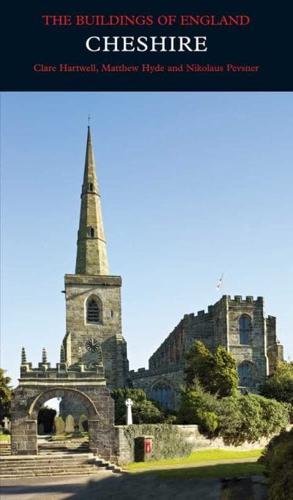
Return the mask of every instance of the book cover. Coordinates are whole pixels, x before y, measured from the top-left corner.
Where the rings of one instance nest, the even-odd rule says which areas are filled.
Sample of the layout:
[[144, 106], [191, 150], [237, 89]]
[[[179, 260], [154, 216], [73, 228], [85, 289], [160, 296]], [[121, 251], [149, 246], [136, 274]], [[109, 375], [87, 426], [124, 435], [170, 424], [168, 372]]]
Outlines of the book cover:
[[[137, 498], [137, 488], [141, 488], [141, 498], [150, 498], [154, 488], [162, 498], [189, 498], [191, 479], [193, 493], [208, 499], [214, 490], [216, 498], [261, 498], [257, 495], [293, 495], [288, 475], [292, 432], [279, 439], [280, 453], [287, 457], [276, 480], [276, 466], [267, 451], [262, 464], [256, 461], [273, 436], [291, 426], [293, 413], [292, 322], [292, 97], [291, 44], [288, 36], [291, 16], [288, 10], [246, 2], [184, 2], [149, 4], [50, 1], [5, 5], [3, 20], [3, 70], [1, 78], [2, 247], [2, 332], [0, 441], [4, 499], [12, 492], [19, 499], [31, 485], [32, 499], [48, 492], [50, 498], [65, 498], [63, 487], [72, 482], [72, 498]], [[124, 471], [137, 471], [154, 470], [149, 484], [142, 474], [125, 476]], [[47, 479], [62, 476], [61, 484]], [[44, 478], [39, 490], [37, 475]], [[80, 482], [68, 479], [80, 475]], [[264, 470], [269, 478], [265, 485]]]

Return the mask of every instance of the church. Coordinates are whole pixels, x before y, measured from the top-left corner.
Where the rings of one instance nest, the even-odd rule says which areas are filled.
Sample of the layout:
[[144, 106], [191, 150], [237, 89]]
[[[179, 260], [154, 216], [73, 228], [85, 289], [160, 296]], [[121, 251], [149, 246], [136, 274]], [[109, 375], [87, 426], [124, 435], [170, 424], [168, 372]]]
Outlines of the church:
[[180, 395], [180, 388], [184, 382], [184, 356], [195, 341], [202, 341], [209, 349], [213, 350], [220, 345], [225, 347], [233, 356], [236, 361], [241, 391], [257, 392], [259, 387], [264, 381], [266, 376], [274, 371], [278, 359], [283, 359], [283, 348], [278, 341], [276, 335], [276, 318], [272, 316], [266, 317], [264, 311], [264, 300], [262, 296], [255, 299], [251, 296], [244, 297], [224, 295], [218, 302], [209, 306], [207, 311], [202, 310], [197, 313], [186, 314], [150, 358], [148, 369], [141, 368], [136, 371], [130, 371], [130, 377], [133, 387], [143, 388], [149, 397], [158, 401], [163, 407], [171, 409], [178, 407]]
[[104, 457], [109, 457], [113, 451], [114, 405], [110, 392], [113, 388], [128, 387], [144, 389], [148, 397], [158, 401], [163, 407], [171, 409], [178, 407], [181, 386], [184, 381], [184, 358], [194, 341], [200, 340], [212, 350], [221, 344], [235, 357], [238, 370], [241, 390], [256, 392], [266, 376], [274, 371], [278, 359], [283, 359], [283, 350], [276, 337], [276, 317], [265, 315], [263, 298], [224, 295], [217, 303], [198, 313], [186, 314], [149, 359], [148, 369], [142, 368], [129, 371], [126, 342], [122, 334], [121, 307], [121, 277], [110, 275], [101, 204], [101, 195], [96, 171], [91, 131], [88, 127], [77, 244], [75, 274], [65, 274], [66, 332], [60, 348], [60, 362], [54, 367], [48, 362], [45, 349], [40, 363], [35, 368], [27, 359], [25, 349], [22, 349], [21, 374], [13, 403], [12, 438], [12, 454], [37, 454], [37, 414], [42, 405], [51, 398], [61, 398], [60, 412], [63, 417], [69, 414], [76, 418], [82, 413], [86, 413], [88, 417], [90, 439], [89, 448]]
[[[100, 191], [96, 175], [93, 147], [90, 128], [88, 131], [84, 175], [82, 187], [75, 274], [65, 275], [66, 325], [67, 332], [63, 341], [66, 362], [69, 366], [79, 362], [87, 366], [93, 363], [98, 350], [103, 361], [107, 386], [111, 389], [128, 385], [132, 387], [144, 389], [148, 397], [159, 401], [163, 406], [171, 409], [178, 406], [181, 385], [184, 381], [184, 356], [195, 340], [201, 340], [209, 348], [213, 350], [219, 345], [223, 346], [236, 358], [241, 390], [256, 391], [267, 375], [274, 371], [277, 360], [283, 358], [283, 350], [276, 337], [276, 318], [272, 316], [265, 317], [264, 299], [260, 297], [223, 296], [216, 304], [209, 306], [207, 311], [200, 311], [196, 314], [186, 314], [149, 359], [149, 369], [142, 368], [137, 371], [128, 371], [126, 344], [121, 332], [121, 277], [111, 276], [109, 271], [100, 197]], [[66, 400], [63, 398], [62, 407], [66, 415]]]

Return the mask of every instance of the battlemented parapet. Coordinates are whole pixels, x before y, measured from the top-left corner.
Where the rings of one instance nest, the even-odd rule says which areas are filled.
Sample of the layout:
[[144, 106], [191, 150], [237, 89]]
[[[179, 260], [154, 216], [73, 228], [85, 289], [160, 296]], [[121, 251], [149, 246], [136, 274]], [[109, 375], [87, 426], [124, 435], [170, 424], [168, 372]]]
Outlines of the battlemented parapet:
[[27, 362], [24, 348], [22, 348], [22, 359], [20, 369], [20, 385], [42, 385], [42, 384], [55, 386], [70, 384], [71, 386], [74, 382], [79, 383], [101, 385], [106, 385], [106, 381], [105, 377], [104, 368], [102, 360], [97, 357], [96, 363], [92, 363], [92, 365], [86, 365], [83, 363], [77, 363], [70, 366], [62, 360], [63, 358], [61, 348], [61, 358], [54, 368], [47, 360], [47, 356], [44, 355], [45, 350], [43, 349], [42, 361], [38, 363], [38, 367], [33, 367], [31, 362]]
[[[179, 391], [179, 385], [184, 382], [184, 364], [185, 354], [191, 347], [195, 341], [202, 341], [209, 349], [214, 350], [220, 345], [224, 347], [235, 357], [241, 388], [255, 392], [268, 374], [274, 371], [278, 359], [283, 359], [283, 350], [276, 337], [276, 318], [272, 316], [265, 317], [263, 297], [259, 297], [235, 295], [236, 296], [225, 295], [213, 305], [209, 305], [207, 309], [185, 315], [178, 324], [149, 359], [149, 370], [140, 369], [136, 372], [131, 371], [129, 375], [133, 386], [145, 388], [148, 396], [163, 402], [168, 389], [170, 400], [178, 399], [170, 395]], [[165, 388], [160, 391], [155, 389], [160, 386]]]

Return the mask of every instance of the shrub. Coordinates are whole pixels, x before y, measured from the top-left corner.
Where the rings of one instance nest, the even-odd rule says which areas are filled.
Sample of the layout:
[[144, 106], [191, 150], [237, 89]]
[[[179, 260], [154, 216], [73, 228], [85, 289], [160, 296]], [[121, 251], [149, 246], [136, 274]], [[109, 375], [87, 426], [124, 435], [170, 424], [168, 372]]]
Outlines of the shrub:
[[265, 466], [265, 472], [268, 477], [269, 500], [288, 500], [293, 498], [293, 476], [292, 472], [293, 468], [293, 429], [289, 432], [283, 432], [271, 440], [260, 460]]
[[213, 435], [218, 427], [218, 418], [216, 414], [216, 413], [209, 411], [198, 411], [198, 417], [199, 429], [203, 431], [203, 432], [207, 432], [209, 435]]
[[126, 424], [126, 411], [125, 400], [128, 398], [132, 399], [133, 403], [132, 409], [133, 423], [154, 423], [161, 422], [164, 418], [164, 414], [158, 407], [158, 405], [147, 399], [145, 392], [141, 389], [133, 389], [121, 388], [113, 391], [112, 396], [115, 402], [115, 424]]
[[279, 402], [273, 399], [269, 399], [262, 396], [252, 395], [251, 397], [255, 399], [260, 404], [262, 412], [262, 436], [269, 436], [275, 433], [279, 432], [283, 429], [285, 429], [289, 422], [290, 416], [290, 405]]
[[245, 441], [252, 442], [256, 441], [262, 437], [266, 437], [285, 428], [289, 421], [289, 414], [287, 405], [255, 395], [250, 394], [248, 395], [240, 395], [235, 397], [225, 398], [221, 399], [221, 412], [218, 416], [219, 420], [219, 433], [227, 444], [239, 445]]
[[188, 389], [182, 391], [181, 398], [181, 402], [178, 414], [178, 423], [189, 424], [198, 424], [201, 432], [206, 433], [211, 437], [221, 436], [226, 444], [239, 445], [245, 441], [254, 442], [262, 437], [266, 437], [278, 432], [287, 427], [289, 420], [289, 414], [288, 405], [253, 394], [245, 395], [238, 394], [236, 395], [219, 399], [215, 396], [205, 392], [198, 386], [196, 390]]
[[218, 426], [217, 408], [219, 404], [219, 400], [214, 396], [204, 391], [198, 386], [195, 390], [190, 389], [182, 390], [181, 395], [180, 406], [177, 419], [178, 423], [187, 424], [198, 424], [201, 431], [206, 432], [211, 435], [215, 432]]
[[224, 440], [228, 444], [232, 444], [236, 445], [241, 443], [244, 440], [240, 434], [242, 427], [242, 415], [240, 409], [239, 401], [239, 397], [228, 397], [221, 400], [220, 412], [218, 416], [219, 422], [219, 434]]
[[270, 398], [276, 399], [276, 400], [289, 403], [293, 406], [293, 362], [281, 361], [283, 362], [279, 362], [275, 371], [271, 376], [269, 376], [261, 388], [261, 392], [263, 396]]

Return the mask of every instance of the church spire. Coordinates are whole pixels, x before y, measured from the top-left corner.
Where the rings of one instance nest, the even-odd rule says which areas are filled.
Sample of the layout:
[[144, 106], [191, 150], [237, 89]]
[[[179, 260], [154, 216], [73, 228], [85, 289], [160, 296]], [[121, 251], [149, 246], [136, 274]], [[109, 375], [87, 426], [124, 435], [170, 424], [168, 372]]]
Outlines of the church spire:
[[93, 150], [90, 127], [88, 126], [87, 142], [84, 173], [81, 197], [81, 205], [77, 247], [76, 270], [76, 274], [97, 275], [107, 275], [109, 274], [106, 244], [103, 225], [100, 195], [96, 174], [94, 154]]

